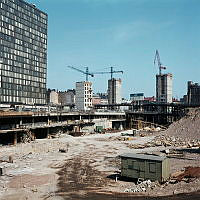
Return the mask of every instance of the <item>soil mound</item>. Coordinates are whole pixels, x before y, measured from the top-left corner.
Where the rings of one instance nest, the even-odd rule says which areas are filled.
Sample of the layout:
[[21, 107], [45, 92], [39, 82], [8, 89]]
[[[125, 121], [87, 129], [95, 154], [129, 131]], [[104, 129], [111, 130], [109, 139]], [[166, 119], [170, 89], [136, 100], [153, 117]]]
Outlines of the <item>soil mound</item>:
[[196, 108], [190, 110], [185, 117], [181, 118], [179, 121], [175, 122], [169, 126], [169, 128], [165, 131], [164, 132], [165, 135], [177, 137], [185, 139], [196, 140], [200, 140], [200, 108]]

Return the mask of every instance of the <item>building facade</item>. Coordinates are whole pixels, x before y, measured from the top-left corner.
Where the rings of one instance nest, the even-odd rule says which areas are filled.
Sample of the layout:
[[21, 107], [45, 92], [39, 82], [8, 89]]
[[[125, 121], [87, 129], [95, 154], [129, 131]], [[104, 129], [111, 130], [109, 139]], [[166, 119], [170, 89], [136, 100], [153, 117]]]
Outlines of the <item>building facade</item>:
[[108, 97], [107, 93], [96, 93], [98, 94], [93, 94], [92, 100], [92, 104], [94, 105], [101, 104], [103, 105], [108, 104]]
[[67, 90], [66, 99], [66, 103], [67, 105], [71, 105], [75, 104], [75, 90], [73, 89], [71, 90]]
[[156, 75], [156, 101], [160, 103], [172, 103], [172, 75], [173, 74], [170, 73], [166, 74]]
[[133, 93], [135, 94], [130, 94], [130, 100], [135, 102], [136, 101], [143, 101], [144, 99], [144, 93]]
[[51, 105], [58, 105], [59, 103], [59, 95], [58, 91], [57, 91], [54, 89], [50, 90], [52, 89], [48, 89], [47, 92], [47, 103]]
[[187, 103], [193, 105], [200, 105], [200, 85], [197, 83], [193, 83], [192, 81], [188, 81], [187, 96]]
[[62, 105], [74, 105], [75, 103], [75, 90], [73, 89], [74, 90], [60, 91], [59, 94], [59, 103]]
[[75, 104], [77, 109], [80, 110], [90, 110], [92, 107], [92, 83], [90, 82], [85, 81], [83, 82], [76, 82], [76, 89]]
[[121, 93], [121, 86], [122, 82], [121, 79], [117, 79], [113, 78], [109, 80], [108, 81], [108, 104], [120, 104], [122, 102]]
[[22, 0], [0, 0], [0, 99], [1, 103], [12, 103], [16, 104], [20, 103], [25, 104], [46, 104], [46, 87], [47, 65], [47, 24], [48, 18], [47, 14], [39, 10], [35, 5], [27, 3]]

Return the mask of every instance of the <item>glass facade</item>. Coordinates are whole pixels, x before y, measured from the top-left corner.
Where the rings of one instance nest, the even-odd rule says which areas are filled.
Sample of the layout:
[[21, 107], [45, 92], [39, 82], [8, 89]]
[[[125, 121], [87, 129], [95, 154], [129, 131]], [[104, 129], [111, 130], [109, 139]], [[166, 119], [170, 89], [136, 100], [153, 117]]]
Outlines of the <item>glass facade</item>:
[[47, 14], [37, 9], [35, 5], [29, 4], [22, 0], [0, 0], [0, 103], [7, 103], [40, 104], [45, 104], [46, 102], [47, 55], [47, 26], [48, 18]]

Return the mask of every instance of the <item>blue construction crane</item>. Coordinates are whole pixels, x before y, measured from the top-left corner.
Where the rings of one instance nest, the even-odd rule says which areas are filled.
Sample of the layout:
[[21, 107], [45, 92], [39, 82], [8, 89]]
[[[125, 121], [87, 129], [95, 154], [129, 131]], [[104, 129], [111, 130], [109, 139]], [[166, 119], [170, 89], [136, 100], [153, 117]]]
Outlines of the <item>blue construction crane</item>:
[[67, 67], [82, 73], [86, 75], [86, 80], [88, 83], [88, 76], [94, 77], [94, 74], [89, 72], [88, 66], [87, 68], [86, 66], [86, 71], [84, 71], [72, 66], [67, 66]]

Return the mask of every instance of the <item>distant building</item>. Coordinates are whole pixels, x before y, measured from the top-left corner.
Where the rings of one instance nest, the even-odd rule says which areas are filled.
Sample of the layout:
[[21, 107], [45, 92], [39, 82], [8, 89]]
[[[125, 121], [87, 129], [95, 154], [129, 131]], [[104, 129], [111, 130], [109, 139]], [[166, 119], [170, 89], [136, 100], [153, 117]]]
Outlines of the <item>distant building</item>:
[[143, 101], [144, 99], [144, 93], [133, 93], [135, 94], [130, 94], [130, 100], [133, 101]]
[[197, 83], [193, 83], [192, 81], [188, 81], [187, 96], [187, 103], [189, 104], [196, 105], [200, 105], [200, 85]]
[[75, 104], [77, 109], [80, 110], [90, 110], [92, 107], [92, 83], [90, 82], [83, 81], [85, 82], [76, 82], [76, 91]]
[[57, 94], [59, 94], [59, 104], [64, 105], [71, 105], [75, 104], [75, 90], [68, 90], [66, 91], [61, 91]]
[[157, 99], [153, 96], [151, 97], [144, 97], [144, 102], [155, 102], [156, 100]]
[[64, 91], [59, 91], [58, 94], [58, 101], [60, 105], [66, 105], [66, 93], [68, 92]]
[[105, 104], [103, 105], [108, 104], [108, 97], [107, 93], [96, 93], [98, 94], [93, 94], [92, 100], [92, 104], [94, 105], [101, 104]]
[[93, 94], [92, 101], [92, 105], [96, 105], [101, 104], [101, 99], [99, 95], [97, 95]]
[[183, 104], [187, 104], [188, 102], [188, 100], [187, 95], [183, 95], [183, 96], [184, 97], [180, 98], [180, 102]]
[[66, 103], [67, 105], [71, 105], [75, 104], [75, 90], [74, 89], [72, 90], [67, 90], [66, 97]]
[[98, 96], [102, 99], [108, 99], [108, 94], [106, 93], [97, 93]]
[[172, 75], [173, 74], [170, 73], [166, 74], [156, 75], [156, 101], [162, 103], [172, 103]]
[[58, 105], [59, 103], [59, 99], [58, 101], [59, 97], [58, 92], [54, 89], [50, 90], [52, 89], [48, 89], [47, 92], [47, 103], [49, 104]]
[[108, 103], [111, 104], [120, 104], [122, 102], [121, 93], [121, 83], [122, 83], [121, 79], [117, 79], [113, 78], [109, 80], [108, 81]]

